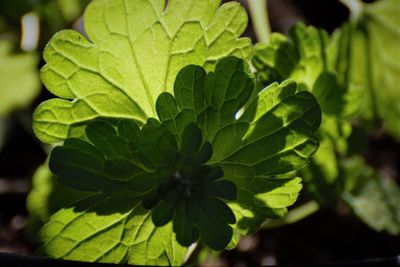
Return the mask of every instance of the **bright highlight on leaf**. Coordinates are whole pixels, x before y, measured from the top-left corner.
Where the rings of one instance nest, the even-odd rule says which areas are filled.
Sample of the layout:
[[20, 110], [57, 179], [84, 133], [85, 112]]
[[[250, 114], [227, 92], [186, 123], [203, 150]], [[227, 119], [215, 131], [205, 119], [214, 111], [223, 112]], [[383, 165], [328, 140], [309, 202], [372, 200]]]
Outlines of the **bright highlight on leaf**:
[[43, 103], [35, 110], [33, 127], [36, 134], [44, 143], [56, 143], [71, 137], [84, 137], [84, 128], [88, 121], [98, 118], [113, 120], [128, 118], [144, 124], [148, 118], [156, 116], [155, 103], [158, 96], [163, 92], [172, 92], [174, 80], [179, 70], [190, 63], [200, 65], [211, 71], [218, 59], [230, 55], [246, 59], [252, 51], [250, 39], [239, 37], [247, 26], [247, 13], [237, 2], [230, 2], [219, 7], [220, 0], [179, 0], [169, 1], [164, 11], [166, 0], [94, 0], [88, 7], [84, 15], [85, 29], [89, 39], [72, 30], [61, 31], [54, 36], [44, 51], [44, 58], [47, 63], [41, 71], [41, 78], [47, 89], [58, 97]]

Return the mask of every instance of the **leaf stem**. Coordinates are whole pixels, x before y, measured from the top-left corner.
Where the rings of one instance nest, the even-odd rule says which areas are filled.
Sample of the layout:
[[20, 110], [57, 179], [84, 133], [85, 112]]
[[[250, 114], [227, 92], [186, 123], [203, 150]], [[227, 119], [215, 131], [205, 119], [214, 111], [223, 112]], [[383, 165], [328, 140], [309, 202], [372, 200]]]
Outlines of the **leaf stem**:
[[295, 208], [288, 212], [286, 216], [280, 219], [272, 219], [265, 221], [261, 227], [263, 229], [275, 228], [289, 224], [292, 224], [297, 222], [313, 214], [319, 210], [320, 208], [319, 204], [315, 201], [310, 201], [306, 203], [296, 208]]
[[350, 16], [352, 20], [357, 20], [360, 16], [362, 12], [363, 8], [363, 3], [359, 0], [339, 0], [342, 4], [346, 6], [350, 11]]
[[257, 38], [259, 42], [268, 43], [271, 33], [271, 31], [269, 19], [267, 1], [269, 0], [248, 0], [248, 3], [250, 14], [255, 32]]

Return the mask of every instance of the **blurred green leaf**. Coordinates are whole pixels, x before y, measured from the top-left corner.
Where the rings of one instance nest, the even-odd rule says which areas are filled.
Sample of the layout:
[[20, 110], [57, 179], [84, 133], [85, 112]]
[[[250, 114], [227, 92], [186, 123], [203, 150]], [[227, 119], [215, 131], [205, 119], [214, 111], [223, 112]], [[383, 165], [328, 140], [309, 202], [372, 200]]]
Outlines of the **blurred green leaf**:
[[269, 84], [276, 81], [281, 82], [286, 79], [291, 78], [295, 80], [299, 83], [300, 88], [312, 89], [319, 75], [326, 70], [326, 48], [328, 44], [329, 37], [326, 31], [309, 26], [308, 27], [301, 23], [298, 23], [290, 29], [288, 37], [278, 33], [273, 33], [268, 44], [261, 43], [256, 45], [254, 55], [252, 61], [257, 71], [256, 73], [258, 78], [262, 84]]
[[83, 10], [91, 0], [56, 0], [58, 6], [63, 16], [66, 21], [71, 22], [75, 20], [81, 15]]
[[[19, 21], [20, 17], [21, 17], [25, 14], [31, 11], [34, 6], [34, 1], [20, 0], [2, 0], [0, 3], [0, 14], [4, 15], [16, 21]], [[39, 2], [43, 2], [43, 0], [39, 0]]]
[[380, 175], [365, 163], [363, 158], [355, 157], [345, 162], [345, 171], [346, 179], [345, 190], [342, 196], [346, 203], [352, 208], [356, 215], [372, 228], [378, 231], [385, 231], [393, 235], [400, 235], [400, 188], [395, 182], [387, 177]]
[[38, 58], [36, 54], [32, 53], [13, 53], [13, 46], [12, 42], [4, 40], [0, 40], [0, 75], [1, 79], [0, 88], [0, 97], [1, 101], [0, 110], [0, 118], [7, 116], [8, 113], [18, 108], [23, 108], [30, 104], [40, 91], [40, 83], [37, 70]]
[[385, 129], [398, 139], [400, 138], [400, 125], [399, 121], [400, 115], [400, 54], [399, 50], [400, 36], [400, 4], [398, 0], [382, 0], [369, 4], [359, 3], [361, 10], [353, 10], [354, 15], [352, 20], [335, 33], [338, 46], [338, 48], [334, 54], [334, 64], [338, 72], [339, 77], [351, 88], [358, 91], [360, 96], [362, 96], [362, 108], [359, 114], [363, 119], [372, 124], [378, 119], [382, 120]]

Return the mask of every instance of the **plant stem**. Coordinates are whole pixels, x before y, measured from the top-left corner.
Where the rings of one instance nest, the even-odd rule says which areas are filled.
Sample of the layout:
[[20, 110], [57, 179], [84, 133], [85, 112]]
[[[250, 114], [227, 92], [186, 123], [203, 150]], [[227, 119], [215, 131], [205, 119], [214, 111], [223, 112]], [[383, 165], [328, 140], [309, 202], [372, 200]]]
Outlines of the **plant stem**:
[[269, 0], [248, 0], [248, 4], [251, 17], [256, 36], [259, 42], [268, 43], [269, 41], [270, 36], [271, 32], [269, 19], [268, 12], [267, 1]]
[[339, 0], [342, 4], [346, 6], [350, 11], [350, 16], [352, 20], [357, 20], [361, 14], [363, 9], [363, 3], [359, 0]]
[[310, 201], [288, 212], [286, 216], [284, 218], [267, 220], [268, 221], [264, 222], [261, 228], [265, 229], [274, 228], [297, 222], [313, 214], [318, 211], [320, 207], [318, 203], [315, 201]]

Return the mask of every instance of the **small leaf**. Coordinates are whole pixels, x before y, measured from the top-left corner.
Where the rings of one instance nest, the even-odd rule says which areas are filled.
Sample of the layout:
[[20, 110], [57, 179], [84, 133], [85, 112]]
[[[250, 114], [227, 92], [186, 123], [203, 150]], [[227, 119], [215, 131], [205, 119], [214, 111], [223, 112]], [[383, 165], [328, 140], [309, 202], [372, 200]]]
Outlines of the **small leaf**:
[[126, 120], [121, 120], [118, 124], [118, 135], [130, 141], [135, 141], [136, 139], [137, 134], [139, 133], [140, 129], [137, 123], [133, 122], [135, 121], [124, 119]]
[[178, 147], [177, 142], [175, 138], [170, 131], [160, 128], [156, 126], [149, 126], [143, 128], [136, 138], [136, 145], [140, 157], [150, 164], [151, 168], [164, 167], [172, 166], [176, 159], [178, 151]]
[[161, 227], [156, 227], [152, 222], [149, 211], [145, 210], [141, 205], [141, 196], [129, 194], [122, 196], [115, 195], [111, 197], [104, 198], [97, 196], [86, 199], [76, 203], [71, 207], [62, 209], [51, 217], [50, 222], [43, 227], [41, 231], [42, 238], [47, 241], [39, 250], [42, 254], [51, 255], [55, 258], [61, 258], [67, 260], [74, 260], [78, 258], [82, 261], [93, 262], [138, 264], [143, 265], [180, 265], [183, 261], [188, 249], [178, 244], [173, 233], [171, 224]]
[[145, 169], [144, 171], [140, 166], [135, 165], [132, 161], [122, 158], [110, 158], [112, 159], [107, 159], [104, 164], [104, 170], [106, 174], [114, 179], [123, 181], [127, 181], [132, 179], [134, 175], [136, 176], [140, 173], [145, 173]]
[[205, 142], [199, 150], [194, 156], [194, 159], [193, 159], [196, 163], [200, 165], [207, 162], [212, 156], [213, 152], [211, 143], [207, 142]]
[[162, 226], [166, 224], [172, 220], [177, 205], [180, 197], [177, 193], [178, 192], [171, 192], [163, 202], [156, 207], [154, 209], [152, 215], [153, 223], [157, 226]]
[[101, 151], [91, 144], [80, 139], [72, 138], [71, 139], [67, 139], [64, 143], [63, 147], [66, 148], [68, 148], [78, 150], [84, 153], [86, 153], [96, 157], [100, 159], [104, 159], [105, 158]]
[[185, 246], [189, 246], [193, 243], [197, 241], [198, 237], [199, 237], [197, 231], [196, 231], [192, 220], [187, 214], [184, 210], [184, 205], [181, 205], [178, 211], [175, 215], [173, 221], [173, 227], [175, 234], [176, 232], [176, 237], [179, 243]]
[[51, 153], [49, 165], [51, 171], [59, 177], [59, 182], [63, 185], [76, 190], [89, 191], [101, 191], [110, 185], [103, 173], [103, 161], [97, 157], [90, 154], [85, 154], [78, 150], [68, 148], [56, 147]]
[[236, 187], [232, 182], [225, 180], [219, 180], [209, 185], [207, 192], [212, 196], [226, 199], [227, 200], [233, 201], [236, 199], [237, 195], [237, 191]]
[[189, 123], [185, 128], [182, 135], [182, 140], [180, 150], [181, 154], [184, 156], [192, 155], [196, 153], [199, 149], [202, 143], [202, 135], [201, 131], [198, 126], [194, 123]]
[[160, 200], [161, 196], [160, 197], [159, 189], [157, 188], [155, 189], [150, 191], [144, 198], [142, 203], [144, 208], [148, 210], [149, 210], [155, 207]]
[[221, 250], [225, 248], [229, 243], [232, 237], [233, 229], [229, 226], [225, 224], [229, 218], [225, 218], [218, 208], [215, 204], [214, 200], [202, 198], [192, 202], [191, 201], [191, 205], [195, 220], [199, 223], [196, 225], [200, 235], [206, 244], [211, 248], [215, 250]]

